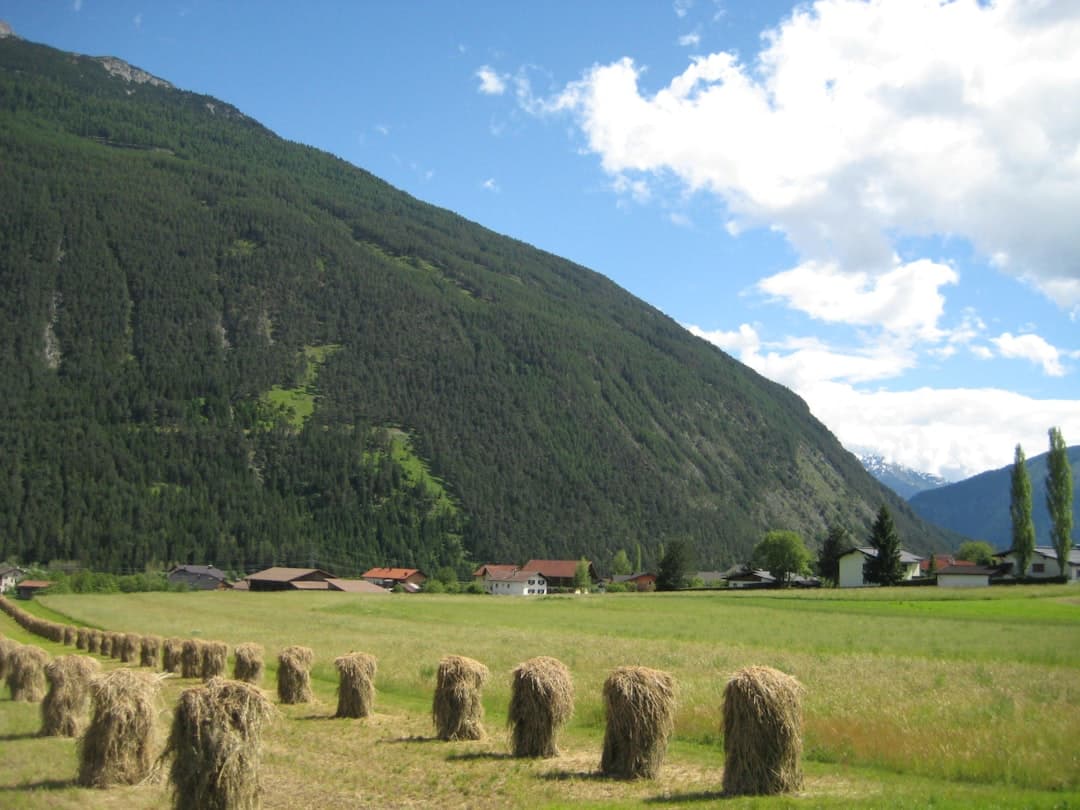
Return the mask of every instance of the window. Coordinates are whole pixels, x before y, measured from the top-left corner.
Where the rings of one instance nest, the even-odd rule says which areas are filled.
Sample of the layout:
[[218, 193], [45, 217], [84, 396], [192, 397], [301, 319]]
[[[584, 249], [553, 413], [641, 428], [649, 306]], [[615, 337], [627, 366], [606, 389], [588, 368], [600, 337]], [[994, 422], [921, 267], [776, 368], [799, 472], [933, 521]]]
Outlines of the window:
[[1034, 563], [1032, 566], [1032, 573], [1045, 573], [1045, 564], [1041, 563]]

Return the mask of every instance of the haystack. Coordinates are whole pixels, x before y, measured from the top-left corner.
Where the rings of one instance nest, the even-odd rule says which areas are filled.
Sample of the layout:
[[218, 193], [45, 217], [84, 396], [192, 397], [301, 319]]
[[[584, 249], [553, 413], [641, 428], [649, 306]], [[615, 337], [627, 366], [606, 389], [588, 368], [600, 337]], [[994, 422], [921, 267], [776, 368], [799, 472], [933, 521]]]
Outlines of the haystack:
[[201, 677], [202, 669], [202, 653], [203, 641], [195, 639], [187, 639], [182, 642], [180, 674], [184, 678], [197, 678]]
[[600, 770], [605, 775], [624, 779], [655, 778], [658, 774], [666, 752], [668, 740], [673, 730], [676, 701], [674, 678], [668, 673], [640, 666], [629, 666], [615, 669], [604, 683], [603, 694], [606, 716], [606, 728]]
[[46, 684], [44, 668], [50, 659], [49, 655], [42, 649], [33, 645], [18, 645], [14, 651], [9, 653], [7, 665], [6, 681], [10, 691], [11, 701], [40, 702], [46, 694]]
[[69, 625], [65, 625], [63, 629], [63, 643], [68, 646], [75, 646], [78, 635], [78, 630], [76, 627]]
[[215, 678], [203, 685], [187, 689], [180, 696], [165, 754], [172, 757], [170, 776], [173, 793], [173, 806], [179, 810], [196, 807], [202, 810], [245, 810], [259, 807], [260, 784], [258, 779], [261, 729], [274, 713], [273, 707], [258, 688], [246, 683]]
[[123, 663], [130, 664], [138, 664], [140, 659], [141, 641], [141, 636], [133, 633], [122, 634], [120, 645], [120, 651], [119, 656], [117, 656], [114, 649], [114, 657], [118, 657]]
[[313, 698], [310, 682], [310, 668], [315, 656], [311, 649], [301, 646], [291, 646], [282, 650], [278, 655], [279, 665], [277, 675], [277, 689], [280, 702], [284, 704], [294, 704], [310, 702]]
[[364, 718], [372, 713], [375, 694], [374, 681], [377, 669], [377, 662], [374, 656], [359, 652], [352, 652], [334, 660], [339, 674], [338, 703], [335, 717], [344, 718]]
[[9, 669], [9, 665], [10, 657], [20, 645], [12, 639], [0, 636], [0, 680], [5, 680]]
[[558, 755], [557, 736], [559, 731], [572, 715], [574, 696], [573, 682], [569, 670], [558, 659], [542, 656], [523, 661], [512, 671], [511, 697], [507, 720], [512, 729], [512, 753], [518, 757], [552, 757]]
[[59, 736], [76, 737], [84, 726], [88, 703], [91, 679], [101, 671], [100, 663], [95, 659], [84, 655], [72, 654], [57, 657], [45, 666], [45, 676], [49, 686], [41, 706], [42, 720], [41, 735], [46, 736]]
[[234, 650], [234, 670], [233, 675], [236, 680], [258, 685], [262, 679], [264, 666], [263, 659], [264, 651], [262, 646], [254, 643], [244, 643], [236, 646]]
[[97, 629], [89, 629], [87, 636], [87, 652], [94, 654], [102, 654], [101, 650], [103, 638], [103, 632]]
[[104, 788], [114, 785], [135, 784], [149, 776], [154, 760], [156, 736], [155, 721], [159, 683], [157, 677], [147, 672], [121, 668], [94, 679], [91, 684], [92, 718], [89, 726], [78, 744], [79, 764], [77, 783], [82, 786]]
[[177, 674], [181, 673], [182, 667], [182, 663], [183, 639], [173, 637], [165, 640], [163, 645], [162, 660], [162, 668], [164, 672]]
[[486, 736], [483, 725], [484, 711], [481, 701], [481, 689], [489, 674], [487, 667], [475, 660], [462, 656], [450, 655], [441, 659], [438, 670], [436, 687], [433, 702], [433, 718], [437, 737], [442, 740], [481, 740]]
[[226, 643], [218, 641], [210, 641], [202, 643], [201, 656], [201, 676], [205, 681], [215, 677], [224, 677], [226, 673], [227, 661], [229, 649]]
[[89, 651], [89, 643], [90, 629], [85, 627], [78, 627], [76, 634], [76, 648], [80, 650]]
[[141, 638], [139, 665], [143, 667], [158, 668], [161, 658], [162, 637], [155, 635], [146, 635]]
[[724, 690], [723, 721], [725, 760], [723, 775], [723, 790], [727, 795], [773, 795], [799, 791], [804, 783], [801, 763], [803, 722], [801, 702], [802, 685], [793, 677], [769, 667], [755, 666], [736, 672]]
[[112, 657], [112, 652], [113, 638], [114, 634], [108, 631], [99, 631], [99, 637], [98, 652], [103, 657]]

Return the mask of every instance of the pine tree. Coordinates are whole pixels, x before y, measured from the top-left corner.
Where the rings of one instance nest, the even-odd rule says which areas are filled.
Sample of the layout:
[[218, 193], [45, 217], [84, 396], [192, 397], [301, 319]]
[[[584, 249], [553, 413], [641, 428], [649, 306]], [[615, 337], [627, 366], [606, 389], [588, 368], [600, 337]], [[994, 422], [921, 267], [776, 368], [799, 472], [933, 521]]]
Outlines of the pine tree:
[[868, 558], [864, 564], [864, 579], [868, 582], [883, 585], [895, 585], [904, 579], [904, 570], [901, 561], [900, 541], [890, 513], [886, 506], [882, 505], [873, 524], [869, 542], [876, 552], [874, 556]]
[[839, 578], [839, 557], [856, 547], [847, 528], [834, 525], [830, 527], [819, 554], [818, 565], [818, 574], [824, 579], [836, 585]]
[[1035, 546], [1035, 532], [1032, 516], [1032, 493], [1031, 484], [1027, 469], [1025, 455], [1021, 445], [1017, 443], [1011, 475], [1010, 513], [1012, 526], [1012, 549], [1017, 561], [1015, 572], [1018, 577], [1026, 576]]
[[1050, 448], [1048, 457], [1047, 492], [1047, 504], [1051, 520], [1051, 540], [1056, 552], [1061, 575], [1067, 577], [1069, 572], [1068, 559], [1072, 543], [1072, 501], [1073, 495], [1072, 474], [1067, 455], [1067, 449], [1060, 428], [1054, 427], [1049, 430]]

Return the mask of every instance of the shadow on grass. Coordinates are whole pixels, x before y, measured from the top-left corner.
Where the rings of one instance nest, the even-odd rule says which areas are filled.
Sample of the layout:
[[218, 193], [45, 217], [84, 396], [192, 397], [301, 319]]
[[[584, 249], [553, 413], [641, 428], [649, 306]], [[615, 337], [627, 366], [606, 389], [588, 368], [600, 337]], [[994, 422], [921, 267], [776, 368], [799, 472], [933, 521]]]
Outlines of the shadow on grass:
[[381, 739], [376, 742], [379, 744], [391, 744], [414, 743], [423, 743], [442, 742], [438, 737], [430, 736], [411, 735], [402, 737]]
[[451, 754], [446, 757], [446, 761], [462, 761], [485, 760], [501, 760], [514, 759], [513, 754], [502, 752], [469, 752], [467, 753], [457, 753]]
[[720, 791], [702, 791], [691, 793], [675, 793], [668, 795], [651, 797], [641, 800], [646, 804], [672, 804], [679, 805], [684, 803], [705, 802], [711, 802], [734, 798], [739, 798], [734, 796], [729, 796]]
[[598, 771], [584, 771], [554, 770], [542, 774], [538, 774], [537, 778], [549, 781], [583, 780], [602, 781], [634, 781], [632, 780], [621, 780], [615, 777], [608, 776]]
[[0, 742], [10, 742], [22, 740], [35, 739], [40, 738], [40, 734], [37, 732], [27, 732], [23, 733], [16, 733], [0, 735]]
[[61, 790], [78, 787], [74, 779], [52, 779], [35, 782], [8, 785], [0, 785], [0, 793], [11, 792], [21, 792], [39, 790]]

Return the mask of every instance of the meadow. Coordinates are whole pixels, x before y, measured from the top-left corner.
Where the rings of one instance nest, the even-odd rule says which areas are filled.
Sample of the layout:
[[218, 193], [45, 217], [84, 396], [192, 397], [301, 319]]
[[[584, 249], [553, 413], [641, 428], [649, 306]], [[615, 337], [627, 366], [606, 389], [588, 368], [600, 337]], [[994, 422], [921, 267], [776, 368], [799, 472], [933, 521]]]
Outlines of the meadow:
[[[273, 688], [275, 650], [296, 643], [315, 649], [315, 704], [283, 707], [265, 737], [264, 807], [367, 806], [513, 807], [618, 806], [833, 807], [1080, 807], [1080, 590], [1065, 586], [1003, 588], [966, 592], [908, 588], [848, 591], [594, 595], [530, 599], [440, 595], [369, 596], [338, 593], [156, 593], [44, 596], [28, 608], [53, 620], [130, 632], [260, 643], [267, 648], [267, 688]], [[806, 790], [786, 799], [722, 799], [721, 695], [729, 674], [749, 664], [773, 665], [804, 684]], [[0, 807], [160, 807], [167, 799], [164, 784], [90, 792], [72, 786], [76, 754], [71, 740], [38, 738], [38, 707], [9, 701], [5, 690], [0, 703]], [[629, 663], [672, 672], [680, 690], [676, 732], [660, 779], [623, 783], [596, 777], [603, 731], [601, 685], [612, 668]], [[576, 712], [562, 739], [560, 758], [524, 762], [509, 758], [505, 725], [510, 669], [535, 654], [559, 657], [574, 673]], [[489, 739], [482, 742], [433, 742], [430, 705], [438, 659], [450, 652], [477, 658], [493, 672], [484, 694]], [[368, 652], [378, 657], [376, 715], [365, 720], [333, 720], [336, 677], [332, 659], [351, 650]], [[163, 682], [163, 724], [179, 690], [192, 682], [173, 677]], [[0, 632], [21, 641], [31, 641], [7, 616], [0, 616]], [[63, 647], [33, 639], [55, 655]]]

